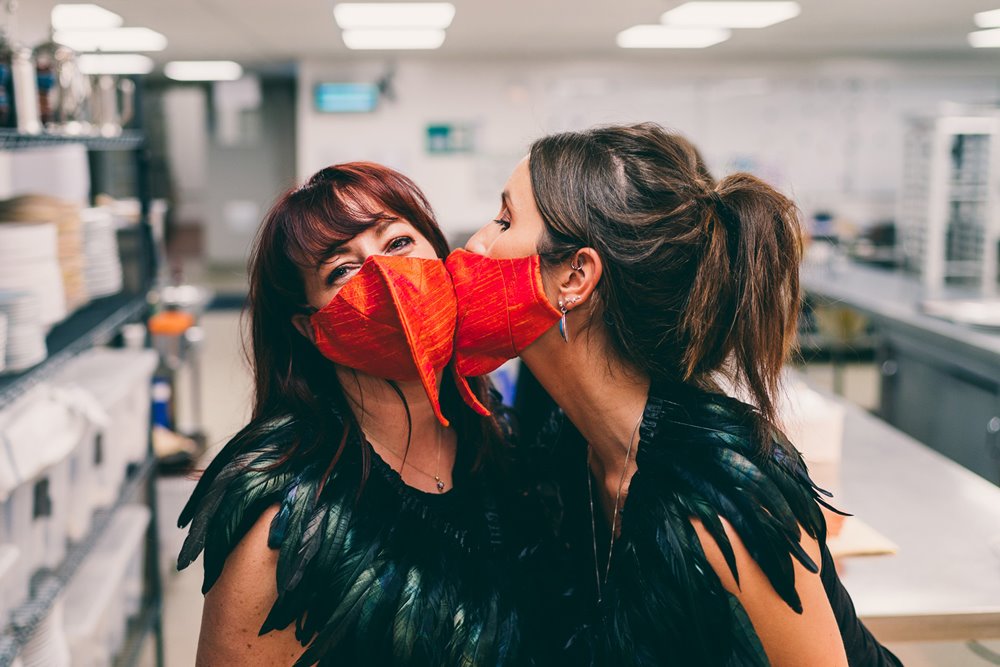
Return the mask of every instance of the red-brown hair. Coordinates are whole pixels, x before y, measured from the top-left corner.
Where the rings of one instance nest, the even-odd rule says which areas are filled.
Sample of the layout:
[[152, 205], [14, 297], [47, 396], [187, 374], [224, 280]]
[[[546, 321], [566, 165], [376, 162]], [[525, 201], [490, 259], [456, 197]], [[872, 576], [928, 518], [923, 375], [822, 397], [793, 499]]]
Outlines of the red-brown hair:
[[[403, 218], [428, 240], [439, 257], [447, 256], [449, 248], [425, 196], [409, 178], [384, 166], [365, 161], [330, 166], [314, 174], [303, 187], [287, 191], [279, 197], [264, 219], [252, 249], [249, 270], [249, 292], [246, 313], [250, 321], [250, 345], [246, 352], [254, 376], [254, 402], [251, 422], [237, 438], [264, 427], [272, 419], [289, 416], [309, 424], [314, 435], [309, 442], [293, 442], [287, 453], [287, 458], [340, 443], [330, 462], [331, 469], [345, 446], [350, 429], [357, 427], [333, 366], [292, 324], [293, 315], [304, 312], [308, 305], [302, 271], [315, 269], [337, 246], [389, 217]], [[442, 408], [456, 426], [460, 440], [470, 439], [480, 448], [473, 460], [480, 462], [489, 455], [497, 432], [496, 423], [473, 413], [460, 399], [448, 372], [442, 386]], [[474, 392], [485, 402], [486, 380], [471, 381]], [[367, 475], [368, 450], [363, 452]]]

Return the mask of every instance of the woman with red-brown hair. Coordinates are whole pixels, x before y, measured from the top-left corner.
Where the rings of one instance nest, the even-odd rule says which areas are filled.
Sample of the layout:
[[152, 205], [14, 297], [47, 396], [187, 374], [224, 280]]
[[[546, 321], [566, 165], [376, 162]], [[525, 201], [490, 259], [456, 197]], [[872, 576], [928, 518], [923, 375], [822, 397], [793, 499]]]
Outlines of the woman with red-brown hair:
[[456, 314], [455, 296], [442, 260], [449, 250], [426, 199], [409, 179], [390, 169], [370, 163], [349, 163], [320, 170], [303, 187], [285, 193], [266, 215], [251, 256], [249, 304], [255, 396], [251, 422], [226, 445], [205, 472], [179, 521], [191, 529], [178, 561], [182, 569], [204, 551], [206, 600], [198, 653], [198, 665], [502, 665], [527, 663], [513, 594], [510, 515], [506, 513], [500, 476], [506, 427], [485, 410], [495, 402], [482, 379], [464, 380], [450, 367]]
[[[572, 556], [566, 562], [582, 607], [594, 612], [578, 637], [592, 637], [601, 665], [739, 665], [793, 667], [887, 666], [900, 664], [858, 621], [827, 549], [822, 499], [797, 451], [775, 425], [780, 373], [795, 334], [799, 304], [800, 227], [795, 203], [750, 174], [734, 174], [715, 182], [689, 141], [652, 123], [556, 134], [536, 141], [508, 180], [498, 216], [448, 259], [459, 303], [456, 360], [459, 371], [486, 372], [516, 353], [562, 410], [539, 442], [551, 449], [555, 480], [540, 479], [563, 498], [555, 519]], [[748, 403], [726, 396], [725, 385], [738, 387]]]

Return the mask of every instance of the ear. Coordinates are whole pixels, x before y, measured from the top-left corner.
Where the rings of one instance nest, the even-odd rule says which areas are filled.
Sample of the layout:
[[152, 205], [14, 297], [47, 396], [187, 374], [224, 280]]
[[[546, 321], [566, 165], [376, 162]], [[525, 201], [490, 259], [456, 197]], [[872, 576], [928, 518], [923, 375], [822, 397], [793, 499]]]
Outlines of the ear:
[[301, 335], [308, 339], [311, 343], [315, 345], [315, 335], [311, 323], [310, 316], [302, 313], [297, 313], [292, 316], [291, 320], [293, 325]]
[[576, 251], [569, 262], [564, 268], [566, 272], [559, 286], [559, 299], [566, 305], [567, 311], [581, 306], [590, 300], [600, 280], [603, 270], [603, 264], [598, 254], [593, 248], [585, 247]]

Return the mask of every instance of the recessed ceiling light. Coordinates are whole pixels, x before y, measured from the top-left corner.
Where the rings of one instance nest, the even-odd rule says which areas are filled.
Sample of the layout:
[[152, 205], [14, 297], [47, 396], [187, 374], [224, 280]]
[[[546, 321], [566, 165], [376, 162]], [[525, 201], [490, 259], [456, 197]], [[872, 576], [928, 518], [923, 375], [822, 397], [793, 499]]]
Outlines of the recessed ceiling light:
[[164, 67], [164, 75], [171, 79], [181, 81], [231, 81], [240, 79], [243, 74], [243, 69], [238, 63], [231, 61], [170, 61]]
[[50, 19], [53, 30], [105, 29], [120, 27], [124, 21], [121, 16], [95, 4], [57, 4], [51, 10]]
[[395, 29], [374, 30], [364, 29], [343, 30], [343, 39], [346, 46], [351, 49], [360, 50], [403, 50], [436, 49], [442, 45], [445, 39], [445, 31], [441, 29], [417, 29], [413, 30]]
[[995, 28], [1000, 27], [1000, 9], [998, 9], [976, 13], [974, 16], [974, 21], [977, 26], [981, 28]]
[[451, 24], [455, 14], [455, 7], [452, 3], [434, 2], [432, 3], [338, 3], [334, 8], [334, 16], [339, 26], [343, 29], [386, 28], [428, 28], [445, 29]]
[[991, 29], [987, 30], [982, 30], [969, 33], [968, 38], [970, 45], [976, 48], [1000, 48], [1000, 29]]
[[664, 24], [679, 26], [715, 27], [734, 28], [765, 28], [798, 16], [802, 10], [797, 2], [788, 1], [764, 2], [749, 1], [745, 2], [723, 1], [695, 1], [686, 3], [663, 14], [661, 19]]
[[81, 54], [78, 59], [80, 71], [85, 74], [118, 74], [122, 75], [137, 74], [148, 74], [154, 67], [153, 60], [147, 56], [139, 54]]
[[109, 52], [130, 51], [161, 51], [166, 48], [167, 40], [165, 36], [148, 28], [140, 27], [124, 27], [112, 29], [59, 31], [54, 33], [53, 40], [77, 51], [84, 52], [105, 51]]
[[687, 28], [659, 25], [637, 25], [620, 32], [617, 36], [617, 45], [622, 48], [705, 48], [727, 40], [731, 34], [730, 30], [719, 28]]

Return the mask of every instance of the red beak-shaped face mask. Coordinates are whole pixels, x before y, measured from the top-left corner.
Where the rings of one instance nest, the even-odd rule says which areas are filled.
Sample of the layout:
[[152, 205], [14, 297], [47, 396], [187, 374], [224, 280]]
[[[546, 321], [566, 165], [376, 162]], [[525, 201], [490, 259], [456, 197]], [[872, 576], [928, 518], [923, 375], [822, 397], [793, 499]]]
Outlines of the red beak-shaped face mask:
[[561, 315], [550, 303], [543, 289], [540, 270], [540, 260], [537, 255], [511, 259], [495, 259], [457, 249], [448, 256], [446, 265], [451, 277], [458, 303], [458, 317], [455, 348], [457, 372], [464, 376], [477, 376], [493, 371], [506, 361], [515, 357], [558, 321]]
[[[420, 380], [441, 424], [449, 425], [441, 411], [436, 375], [444, 370], [452, 356], [457, 308], [455, 295], [448, 272], [440, 259], [372, 255], [368, 258], [355, 276], [351, 278], [325, 307], [310, 317], [317, 348], [327, 358], [336, 363], [376, 377], [399, 381]], [[475, 399], [463, 378], [456, 378], [463, 398], [478, 412], [489, 414]]]

